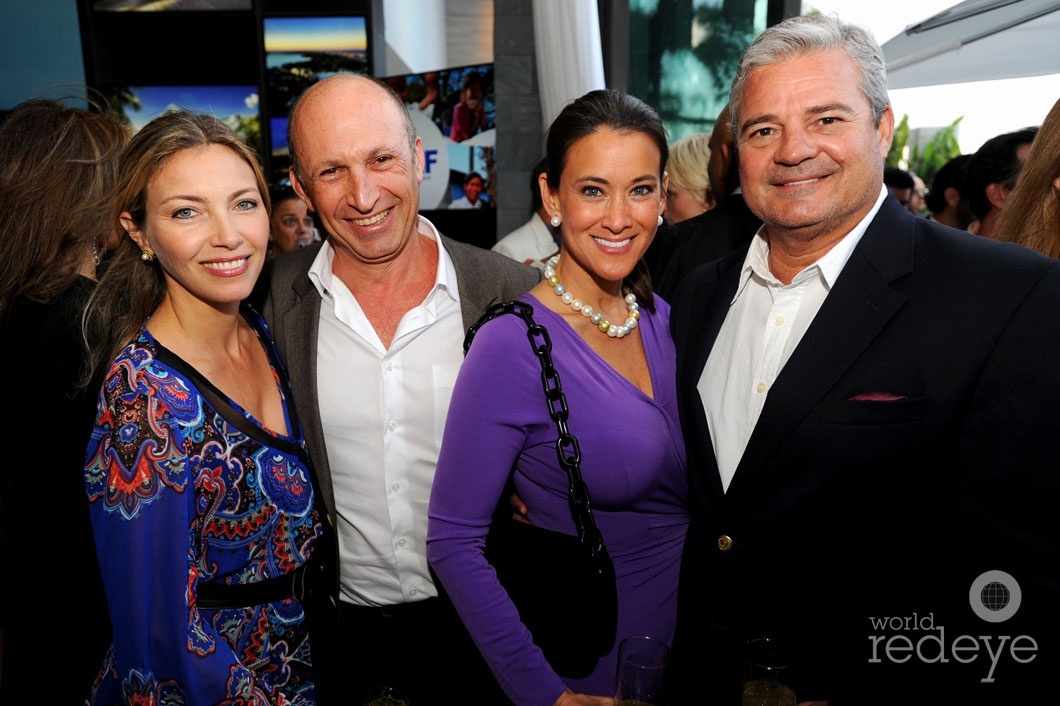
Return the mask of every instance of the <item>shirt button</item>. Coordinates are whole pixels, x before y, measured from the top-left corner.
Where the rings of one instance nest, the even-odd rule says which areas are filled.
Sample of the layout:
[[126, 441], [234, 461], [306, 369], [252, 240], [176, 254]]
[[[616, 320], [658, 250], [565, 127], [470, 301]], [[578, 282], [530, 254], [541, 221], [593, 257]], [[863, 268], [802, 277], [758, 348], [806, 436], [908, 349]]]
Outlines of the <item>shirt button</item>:
[[411, 588], [408, 593], [410, 597], [415, 596], [418, 594], [418, 590], [415, 588]]
[[783, 325], [785, 321], [785, 319], [783, 315], [777, 315], [774, 320], [776, 326], [778, 326], [778, 327]]
[[390, 421], [387, 426], [387, 428], [391, 431], [397, 430], [396, 429], [397, 425], [395, 421]]
[[727, 535], [723, 535], [718, 538], [717, 543], [719, 550], [726, 552], [731, 550], [734, 543], [731, 537]]
[[393, 366], [391, 361], [386, 361], [384, 364], [384, 369], [388, 371], [391, 371]]
[[407, 542], [406, 543], [406, 539], [402, 538], [403, 539], [399, 539], [398, 544], [401, 547], [405, 547]]
[[396, 492], [400, 490], [400, 483], [396, 482], [392, 484], [392, 490]]
[[766, 391], [767, 387], [765, 383], [759, 383], [756, 387], [757, 392], [759, 393], [763, 393]]

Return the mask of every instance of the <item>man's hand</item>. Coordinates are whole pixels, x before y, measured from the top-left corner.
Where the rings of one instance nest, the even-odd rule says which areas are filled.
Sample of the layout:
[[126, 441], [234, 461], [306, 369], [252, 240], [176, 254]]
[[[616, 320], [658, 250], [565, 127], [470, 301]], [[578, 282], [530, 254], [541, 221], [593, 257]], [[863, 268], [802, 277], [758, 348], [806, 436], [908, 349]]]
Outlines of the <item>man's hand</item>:
[[509, 498], [512, 511], [512, 519], [516, 521], [531, 524], [528, 518], [528, 506], [524, 503], [519, 495], [513, 492]]

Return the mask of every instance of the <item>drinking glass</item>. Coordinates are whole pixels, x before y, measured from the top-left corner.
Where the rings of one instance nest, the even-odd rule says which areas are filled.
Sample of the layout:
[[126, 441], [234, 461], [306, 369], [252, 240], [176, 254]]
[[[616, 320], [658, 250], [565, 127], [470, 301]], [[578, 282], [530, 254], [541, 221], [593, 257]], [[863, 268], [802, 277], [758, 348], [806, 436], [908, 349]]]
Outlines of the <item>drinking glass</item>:
[[775, 638], [755, 638], [747, 642], [744, 662], [745, 680], [743, 685], [741, 706], [797, 706], [794, 692], [787, 684], [787, 661], [784, 648]]
[[644, 635], [626, 637], [619, 645], [616, 697], [617, 706], [657, 706], [661, 704], [663, 676], [668, 663], [669, 649], [665, 644], [656, 638]]

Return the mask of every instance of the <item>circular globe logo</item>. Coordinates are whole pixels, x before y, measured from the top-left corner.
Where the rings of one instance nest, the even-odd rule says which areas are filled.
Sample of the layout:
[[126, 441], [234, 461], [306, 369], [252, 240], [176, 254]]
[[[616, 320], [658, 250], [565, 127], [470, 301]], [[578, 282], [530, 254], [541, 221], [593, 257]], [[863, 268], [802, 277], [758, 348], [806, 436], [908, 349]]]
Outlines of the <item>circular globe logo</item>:
[[1018, 582], [1008, 573], [998, 570], [983, 572], [972, 584], [969, 593], [969, 600], [972, 609], [978, 617], [987, 622], [998, 623], [1006, 621], [1016, 613], [1020, 605], [1022, 597]]

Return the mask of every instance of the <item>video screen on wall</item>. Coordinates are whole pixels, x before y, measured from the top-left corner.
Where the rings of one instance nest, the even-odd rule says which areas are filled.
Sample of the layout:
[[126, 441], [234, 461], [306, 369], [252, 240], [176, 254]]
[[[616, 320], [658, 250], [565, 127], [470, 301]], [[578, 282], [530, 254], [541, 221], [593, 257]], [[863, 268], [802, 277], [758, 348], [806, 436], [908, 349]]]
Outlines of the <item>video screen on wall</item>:
[[94, 0], [93, 9], [97, 11], [124, 11], [147, 12], [178, 11], [219, 11], [252, 10], [252, 0], [167, 0], [163, 1], [155, 0]]
[[362, 16], [339, 17], [282, 17], [264, 18], [263, 23], [266, 76], [266, 109], [270, 116], [285, 115], [294, 100], [306, 87], [331, 74], [344, 72], [368, 75], [369, 69], [366, 18]]
[[[496, 119], [493, 63], [383, 78], [404, 101], [423, 143], [425, 158], [425, 175], [421, 187], [420, 208], [426, 210], [457, 208], [491, 208], [490, 191], [495, 180], [494, 157]], [[476, 182], [473, 178], [476, 173], [480, 179]]]
[[270, 170], [269, 179], [271, 183], [280, 183], [288, 178], [288, 169], [290, 165], [290, 158], [286, 135], [288, 122], [288, 117], [273, 117], [269, 119], [270, 147]]
[[103, 89], [109, 104], [129, 122], [134, 132], [138, 131], [149, 121], [173, 107], [212, 114], [222, 120], [240, 134], [244, 141], [263, 156], [260, 111], [258, 89], [257, 85], [160, 86], [111, 86]]

